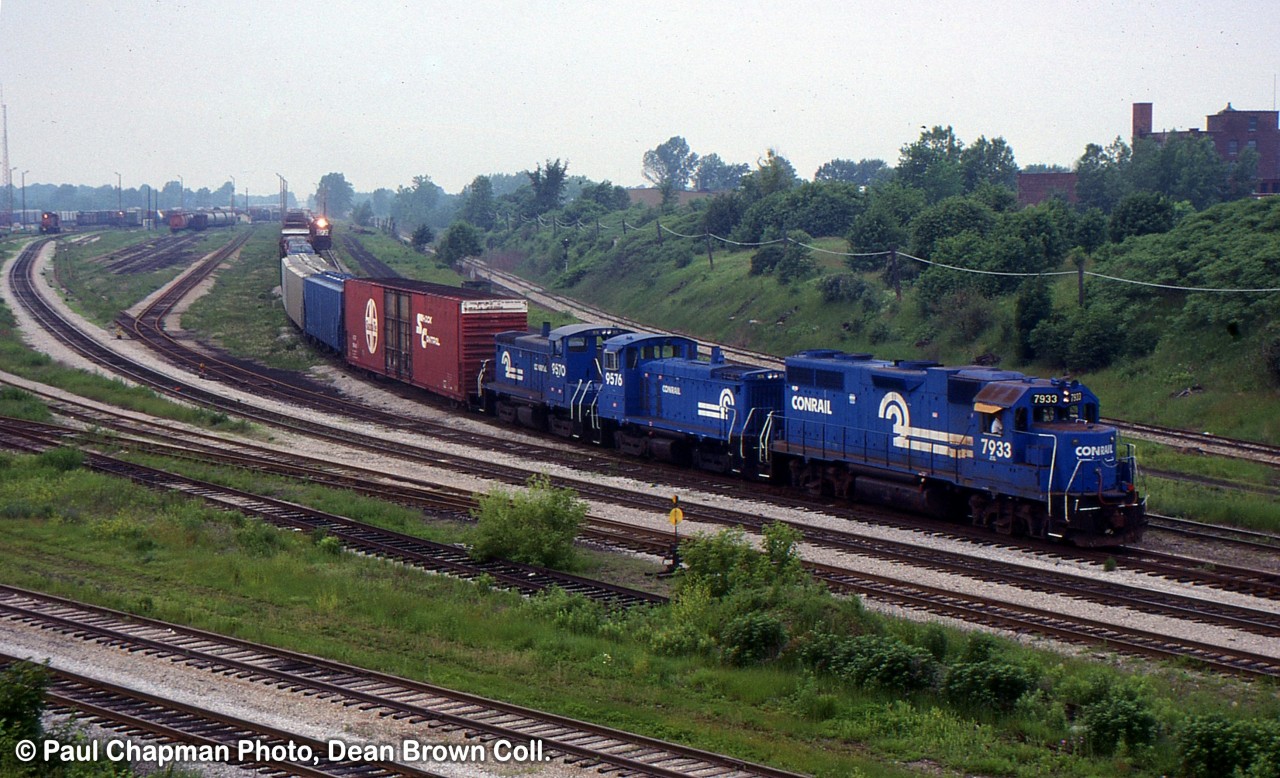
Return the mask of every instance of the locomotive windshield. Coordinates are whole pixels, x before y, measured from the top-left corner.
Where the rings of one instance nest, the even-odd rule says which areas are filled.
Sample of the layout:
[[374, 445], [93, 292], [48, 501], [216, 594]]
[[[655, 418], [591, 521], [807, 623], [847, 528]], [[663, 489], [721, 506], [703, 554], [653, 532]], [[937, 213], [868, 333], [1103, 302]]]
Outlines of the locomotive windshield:
[[1079, 421], [1092, 422], [1097, 422], [1097, 405], [1092, 403], [1074, 403], [1069, 405], [1035, 406], [1034, 411], [1034, 419], [1036, 423], [1075, 422]]

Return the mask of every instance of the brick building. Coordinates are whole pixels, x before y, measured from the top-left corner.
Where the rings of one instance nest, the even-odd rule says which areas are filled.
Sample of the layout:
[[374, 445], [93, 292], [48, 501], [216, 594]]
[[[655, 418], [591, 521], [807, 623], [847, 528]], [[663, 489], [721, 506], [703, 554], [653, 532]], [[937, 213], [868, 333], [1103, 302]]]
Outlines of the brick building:
[[1256, 194], [1280, 194], [1280, 111], [1251, 111], [1234, 109], [1230, 103], [1220, 112], [1206, 117], [1206, 129], [1177, 130], [1153, 132], [1153, 107], [1151, 103], [1134, 103], [1132, 118], [1132, 139], [1135, 143], [1140, 139], [1149, 138], [1161, 143], [1176, 137], [1206, 137], [1212, 140], [1220, 158], [1233, 163], [1244, 149], [1251, 148], [1258, 152], [1257, 183]]

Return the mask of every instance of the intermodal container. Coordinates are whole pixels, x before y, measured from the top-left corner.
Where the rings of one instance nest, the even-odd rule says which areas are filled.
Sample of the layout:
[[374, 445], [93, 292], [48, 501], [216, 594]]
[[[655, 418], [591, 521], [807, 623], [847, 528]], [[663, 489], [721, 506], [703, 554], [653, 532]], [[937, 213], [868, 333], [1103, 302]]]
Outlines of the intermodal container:
[[328, 269], [316, 255], [300, 254], [290, 254], [281, 259], [281, 286], [283, 303], [287, 316], [296, 326], [305, 331], [305, 312], [304, 279], [321, 271]]
[[305, 333], [314, 340], [338, 352], [342, 350], [345, 340], [343, 301], [345, 279], [352, 277], [348, 274], [331, 272], [325, 272], [306, 277], [303, 284]]

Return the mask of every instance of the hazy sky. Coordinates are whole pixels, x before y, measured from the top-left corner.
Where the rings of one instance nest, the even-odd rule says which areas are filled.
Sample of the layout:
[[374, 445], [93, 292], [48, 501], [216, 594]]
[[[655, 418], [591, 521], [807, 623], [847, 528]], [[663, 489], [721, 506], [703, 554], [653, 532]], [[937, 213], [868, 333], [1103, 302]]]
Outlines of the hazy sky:
[[32, 183], [116, 184], [117, 171], [126, 188], [183, 178], [188, 189], [217, 188], [234, 176], [239, 193], [274, 194], [280, 173], [305, 198], [326, 172], [342, 172], [357, 191], [406, 185], [423, 173], [452, 193], [480, 174], [520, 172], [548, 159], [568, 160], [570, 174], [640, 186], [642, 153], [679, 134], [696, 152], [753, 164], [774, 147], [806, 178], [831, 158], [880, 158], [895, 165], [902, 146], [917, 139], [923, 126], [952, 125], [962, 142], [1003, 135], [1020, 163], [1073, 164], [1088, 143], [1129, 136], [1132, 102], [1153, 102], [1155, 129], [1197, 127], [1229, 102], [1242, 109], [1273, 109], [1280, 61], [1280, 3], [1165, 0], [1158, 2], [805, 2], [636, 1], [582, 2], [327, 0], [323, 2], [84, 0], [0, 0], [0, 78], [7, 107], [9, 162]]

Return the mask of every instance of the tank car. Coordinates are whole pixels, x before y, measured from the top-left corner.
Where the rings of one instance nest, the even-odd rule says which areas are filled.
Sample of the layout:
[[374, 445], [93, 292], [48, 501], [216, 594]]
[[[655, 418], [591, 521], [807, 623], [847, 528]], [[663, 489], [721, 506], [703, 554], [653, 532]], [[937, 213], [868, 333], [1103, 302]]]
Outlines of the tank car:
[[602, 384], [602, 352], [605, 341], [628, 331], [612, 325], [573, 324], [551, 329], [547, 324], [539, 334], [513, 330], [496, 335], [494, 359], [483, 370], [486, 410], [507, 422], [552, 432], [557, 435], [601, 442], [603, 431], [598, 415], [597, 396]]
[[603, 349], [603, 383], [598, 396], [599, 417], [623, 452], [718, 471], [757, 475], [767, 447], [767, 421], [782, 410], [783, 372], [727, 363], [720, 349], [714, 348], [709, 360], [699, 359], [697, 342], [680, 336], [631, 333], [608, 339]]
[[1098, 397], [1077, 382], [1034, 378], [1015, 372], [973, 367], [942, 367], [930, 362], [887, 361], [834, 351], [808, 351], [786, 359], [785, 413], [772, 421], [772, 471], [811, 492], [902, 506], [948, 518], [964, 517], [1002, 533], [1071, 542], [1080, 545], [1111, 545], [1139, 541], [1146, 525], [1145, 504], [1135, 489], [1136, 462], [1131, 448], [1120, 452], [1115, 428], [1099, 423]]

